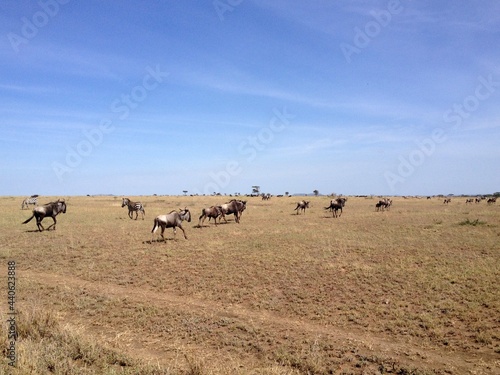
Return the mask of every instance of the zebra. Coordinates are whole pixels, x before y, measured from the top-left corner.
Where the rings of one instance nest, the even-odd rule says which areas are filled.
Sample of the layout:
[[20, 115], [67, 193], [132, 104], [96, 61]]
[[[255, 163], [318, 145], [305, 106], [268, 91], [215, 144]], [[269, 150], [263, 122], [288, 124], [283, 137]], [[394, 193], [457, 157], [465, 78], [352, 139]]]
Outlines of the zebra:
[[133, 202], [128, 198], [122, 198], [122, 207], [128, 206], [128, 214], [130, 219], [134, 218], [133, 217], [133, 212], [135, 212], [136, 216], [135, 220], [137, 220], [138, 216], [138, 212], [142, 212], [142, 218], [144, 221], [145, 210], [143, 205], [139, 202]]
[[29, 197], [28, 197], [23, 200], [21, 209], [28, 208], [30, 204], [36, 206], [34, 207], [38, 206], [38, 195], [33, 195]]

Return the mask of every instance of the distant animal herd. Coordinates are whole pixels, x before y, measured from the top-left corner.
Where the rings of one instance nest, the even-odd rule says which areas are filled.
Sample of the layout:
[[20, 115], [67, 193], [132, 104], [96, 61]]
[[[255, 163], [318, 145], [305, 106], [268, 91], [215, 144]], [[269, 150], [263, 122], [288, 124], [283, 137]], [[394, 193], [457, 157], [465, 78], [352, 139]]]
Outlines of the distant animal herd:
[[[33, 195], [26, 198], [22, 201], [21, 209], [29, 208], [29, 204], [35, 206], [32, 212], [32, 216], [21, 224], [26, 224], [36, 217], [36, 224], [39, 231], [56, 229], [56, 216], [60, 213], [66, 213], [66, 202], [60, 199], [40, 206], [38, 206], [38, 201], [39, 195]], [[203, 208], [199, 217], [198, 223], [198, 227], [202, 228], [206, 219], [214, 219], [214, 225], [217, 226], [217, 218], [220, 224], [222, 219], [227, 223], [226, 215], [234, 215], [235, 222], [239, 224], [241, 219], [242, 214], [246, 208], [247, 201], [236, 199], [232, 199], [227, 203]], [[175, 236], [177, 227], [182, 230], [186, 240], [187, 236], [182, 224], [183, 221], [191, 222], [191, 214], [186, 206], [184, 209], [174, 210], [167, 214], [159, 215], [154, 219], [154, 224], [151, 231], [152, 235], [151, 242], [153, 242], [156, 231], [161, 228], [160, 236], [164, 241], [164, 232], [166, 228], [172, 228]], [[129, 198], [122, 198], [122, 203], [121, 207], [127, 207], [129, 219], [133, 219], [137, 220], [140, 212], [144, 221], [145, 209], [143, 203], [131, 201]], [[331, 212], [334, 218], [340, 217], [348, 199], [344, 196], [331, 200], [329, 205], [323, 208]], [[392, 199], [384, 198], [375, 203], [375, 211], [379, 212], [389, 210], [392, 205]], [[484, 197], [467, 198], [464, 204], [479, 204], [482, 200], [486, 200], [488, 205], [496, 204], [496, 196], [488, 198]], [[310, 201], [302, 200], [296, 203], [296, 215], [304, 214], [309, 207]], [[46, 217], [51, 217], [53, 222], [49, 227], [44, 228], [41, 221]], [[271, 199], [271, 194], [263, 194], [261, 199], [266, 200]], [[447, 205], [451, 202], [451, 198], [445, 198], [443, 204]]]

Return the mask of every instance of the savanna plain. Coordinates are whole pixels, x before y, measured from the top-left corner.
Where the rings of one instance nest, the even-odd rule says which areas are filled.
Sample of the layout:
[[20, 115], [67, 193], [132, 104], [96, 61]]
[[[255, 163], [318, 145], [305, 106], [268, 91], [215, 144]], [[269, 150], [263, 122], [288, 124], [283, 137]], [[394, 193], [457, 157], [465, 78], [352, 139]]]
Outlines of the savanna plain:
[[[394, 197], [391, 209], [378, 213], [374, 207], [379, 198], [349, 197], [340, 218], [323, 208], [329, 205], [329, 197], [272, 197], [268, 202], [256, 197], [240, 197], [248, 202], [239, 224], [231, 217], [217, 226], [207, 220], [202, 228], [197, 225], [202, 208], [229, 201], [229, 196], [155, 196], [129, 197], [145, 204], [146, 219], [130, 220], [119, 196], [70, 197], [40, 197], [41, 203], [66, 198], [67, 212], [57, 216], [57, 229], [38, 233], [34, 220], [22, 226], [32, 210], [21, 210], [22, 197], [1, 197], [0, 259], [1, 290], [0, 374], [271, 374], [500, 374], [500, 207], [494, 204], [465, 204], [465, 198], [454, 197], [446, 206], [440, 198], [425, 199]], [[167, 228], [164, 241], [150, 238], [154, 216], [187, 207], [192, 213], [192, 222], [182, 222], [188, 238]], [[7, 262], [16, 262], [16, 367], [9, 366]], [[302, 198], [312, 201], [305, 214], [296, 215], [295, 204]], [[42, 221], [46, 227], [53, 221], [49, 218]]]

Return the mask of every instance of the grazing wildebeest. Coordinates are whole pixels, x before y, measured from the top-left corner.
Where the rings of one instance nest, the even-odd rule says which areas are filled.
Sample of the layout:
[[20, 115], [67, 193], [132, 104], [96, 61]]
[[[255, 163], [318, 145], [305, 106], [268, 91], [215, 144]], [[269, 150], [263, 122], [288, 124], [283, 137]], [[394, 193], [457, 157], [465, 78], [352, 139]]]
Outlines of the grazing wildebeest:
[[246, 201], [236, 200], [234, 200], [234, 199], [229, 202], [221, 206], [222, 216], [227, 224], [227, 221], [225, 217], [227, 215], [234, 214], [235, 220], [237, 224], [238, 222], [239, 224], [242, 213], [246, 208]]
[[56, 230], [56, 216], [61, 212], [66, 214], [66, 204], [64, 200], [57, 200], [59, 201], [49, 203], [42, 206], [36, 207], [33, 211], [33, 215], [28, 219], [21, 224], [25, 224], [32, 220], [34, 217], [36, 218], [37, 226], [40, 232], [45, 229], [40, 222], [46, 217], [52, 217], [53, 223], [47, 229], [48, 231], [52, 227]]
[[[210, 218], [214, 218], [215, 224], [216, 226], [217, 224], [217, 219], [220, 215], [220, 217], [225, 219], [223, 211], [221, 206], [213, 206], [206, 208], [202, 209], [202, 212], [199, 218], [199, 222], [198, 227], [202, 226], [206, 218], [208, 217], [210, 222]], [[219, 217], [219, 223], [221, 219]]]
[[447, 204], [451, 202], [451, 198], [446, 198], [445, 200], [444, 198], [443, 204]]
[[[333, 215], [333, 217], [340, 217], [342, 213], [342, 211], [343, 205], [333, 200], [330, 202], [330, 206], [324, 208], [327, 210], [331, 210]], [[340, 210], [340, 215], [337, 216], [337, 211]]]
[[466, 202], [464, 203], [468, 204], [472, 204], [474, 201], [474, 199], [470, 198], [472, 199], [466, 199]]
[[306, 208], [309, 208], [309, 205], [310, 201], [306, 201], [302, 200], [303, 201], [298, 202], [296, 207], [295, 209], [297, 212], [298, 215], [300, 211], [303, 211], [305, 215], [305, 212]]
[[493, 198], [489, 198], [487, 201], [487, 204], [491, 204], [496, 203], [496, 199], [498, 198], [494, 197], [491, 197]]
[[122, 198], [122, 208], [126, 206], [128, 206], [128, 214], [131, 220], [133, 217], [133, 212], [135, 212], [136, 216], [135, 220], [137, 220], [138, 216], [138, 212], [142, 212], [142, 218], [144, 221], [145, 210], [143, 205], [139, 202], [133, 202], [128, 198]]
[[269, 193], [266, 194], [262, 193], [262, 200], [270, 200], [271, 196], [271, 194]]
[[176, 234], [176, 227], [179, 227], [183, 232], [185, 239], [187, 238], [185, 231], [182, 227], [182, 221], [187, 220], [185, 221], [191, 222], [191, 215], [189, 210], [187, 208], [181, 209], [177, 212], [175, 209], [168, 214], [164, 215], [158, 215], [154, 220], [154, 225], [152, 231], [152, 237], [151, 242], [153, 242], [154, 234], [159, 227], [161, 227], [161, 236], [164, 241], [164, 237], [163, 235], [166, 228], [173, 228], [174, 238]]
[[38, 204], [38, 195], [33, 195], [29, 197], [28, 197], [23, 200], [21, 209], [24, 209], [24, 207], [29, 208], [29, 206], [30, 204], [35, 206], [35, 208]]

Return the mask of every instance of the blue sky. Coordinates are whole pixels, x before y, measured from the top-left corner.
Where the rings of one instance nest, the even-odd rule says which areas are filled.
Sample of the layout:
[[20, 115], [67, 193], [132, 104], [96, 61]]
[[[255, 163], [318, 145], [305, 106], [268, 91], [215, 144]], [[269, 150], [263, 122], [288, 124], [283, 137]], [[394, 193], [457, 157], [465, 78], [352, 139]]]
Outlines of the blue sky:
[[485, 193], [500, 191], [499, 155], [500, 125], [500, 4], [497, 0], [473, 1], [299, 1], [227, 0], [205, 1], [102, 1], [44, 0], [36, 1], [5, 1], [0, 4], [1, 55], [0, 100], [0, 169], [2, 173], [1, 195], [72, 195], [101, 194], [136, 195], [198, 193], [249, 193], [253, 184], [272, 194], [308, 192], [389, 195]]

